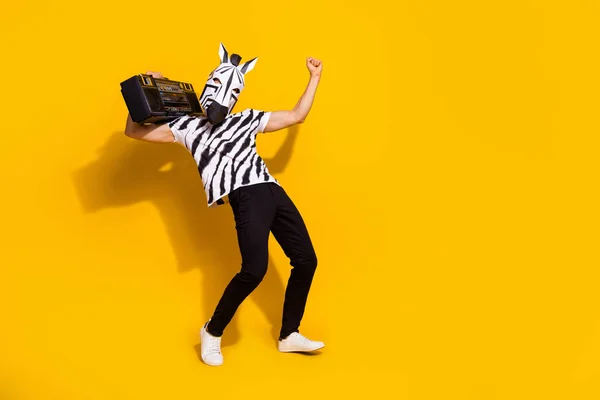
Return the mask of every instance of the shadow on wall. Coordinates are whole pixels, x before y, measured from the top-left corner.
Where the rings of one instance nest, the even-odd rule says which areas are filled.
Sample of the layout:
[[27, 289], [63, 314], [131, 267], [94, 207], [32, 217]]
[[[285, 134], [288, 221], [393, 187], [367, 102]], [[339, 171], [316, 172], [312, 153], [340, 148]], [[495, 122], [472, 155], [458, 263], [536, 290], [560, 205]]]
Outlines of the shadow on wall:
[[[198, 316], [202, 323], [210, 317], [225, 287], [241, 267], [241, 256], [239, 252], [233, 215], [228, 204], [212, 209], [208, 208], [201, 180], [193, 157], [179, 144], [160, 144], [144, 142], [128, 138], [121, 132], [115, 132], [101, 149], [98, 159], [73, 173], [74, 184], [84, 212], [89, 213], [112, 207], [122, 207], [149, 201], [156, 206], [162, 218], [178, 263], [179, 272], [184, 272], [194, 268], [200, 268], [204, 285], [201, 290], [203, 297], [204, 315]], [[256, 303], [271, 324], [273, 337], [278, 338], [285, 288], [269, 257], [269, 271], [260, 286], [251, 294], [250, 299]], [[290, 128], [283, 144], [274, 157], [265, 161], [273, 175], [283, 172], [290, 158], [298, 133], [298, 126]], [[234, 344], [239, 336], [235, 317], [228, 327], [223, 338], [223, 346]]]

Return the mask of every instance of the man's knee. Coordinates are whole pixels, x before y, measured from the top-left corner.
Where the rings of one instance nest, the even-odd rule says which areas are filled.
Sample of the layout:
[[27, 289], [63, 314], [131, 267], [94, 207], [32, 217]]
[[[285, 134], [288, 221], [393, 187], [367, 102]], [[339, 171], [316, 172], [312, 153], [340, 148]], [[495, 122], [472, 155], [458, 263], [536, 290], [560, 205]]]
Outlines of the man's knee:
[[316, 254], [313, 253], [309, 259], [308, 264], [309, 265], [311, 269], [316, 270], [318, 263], [317, 257]]
[[312, 272], [316, 270], [318, 263], [317, 255], [313, 252], [307, 254], [298, 256], [294, 258], [291, 263], [293, 267], [304, 270]]
[[256, 286], [260, 284], [266, 274], [267, 270], [266, 264], [264, 267], [256, 268], [242, 268], [242, 271], [238, 273], [238, 279], [244, 283], [250, 284]]

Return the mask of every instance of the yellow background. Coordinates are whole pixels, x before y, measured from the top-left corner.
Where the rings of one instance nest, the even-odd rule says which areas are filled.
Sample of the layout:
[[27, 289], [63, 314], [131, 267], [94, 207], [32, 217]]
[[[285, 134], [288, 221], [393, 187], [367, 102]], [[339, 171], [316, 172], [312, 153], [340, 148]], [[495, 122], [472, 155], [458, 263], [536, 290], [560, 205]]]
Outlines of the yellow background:
[[[479, 399], [600, 399], [599, 230], [598, 196], [599, 4], [592, 0], [420, 1], [374, 1], [303, 2], [257, 1], [205, 2], [201, 1], [45, 2], [20, 1], [4, 4], [0, 17], [2, 92], [2, 266], [0, 270], [0, 399], [87, 399], [310, 398]], [[208, 211], [195, 166], [183, 147], [137, 142], [122, 135], [127, 114], [118, 83], [137, 73], [156, 69], [171, 78], [190, 81], [200, 90], [209, 72], [218, 64], [218, 41], [247, 60], [259, 55], [236, 110], [248, 107], [270, 110], [293, 107], [308, 80], [304, 57], [313, 56], [324, 60], [323, 76], [312, 112], [301, 127], [259, 137], [259, 150], [300, 209], [310, 229], [320, 262], [301, 330], [328, 345], [318, 357], [278, 354], [274, 343], [288, 268], [283, 252], [272, 242], [269, 273], [260, 288], [243, 304], [224, 337], [225, 366], [208, 368], [198, 358], [198, 331], [240, 263], [230, 208]]]

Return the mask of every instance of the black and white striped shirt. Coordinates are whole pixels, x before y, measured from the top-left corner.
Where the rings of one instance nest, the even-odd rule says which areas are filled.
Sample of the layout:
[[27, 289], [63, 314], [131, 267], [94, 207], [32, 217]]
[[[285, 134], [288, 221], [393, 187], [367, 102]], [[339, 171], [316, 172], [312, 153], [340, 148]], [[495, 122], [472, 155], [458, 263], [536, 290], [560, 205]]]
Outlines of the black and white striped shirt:
[[168, 123], [176, 141], [184, 146], [194, 158], [197, 164], [207, 198], [208, 206], [213, 207], [225, 203], [226, 195], [239, 187], [267, 182], [280, 183], [270, 174], [266, 165], [256, 150], [256, 137], [258, 133], [262, 133], [270, 117], [270, 112], [247, 109], [241, 112], [228, 115], [224, 121], [217, 125], [211, 125], [205, 117], [182, 116]]

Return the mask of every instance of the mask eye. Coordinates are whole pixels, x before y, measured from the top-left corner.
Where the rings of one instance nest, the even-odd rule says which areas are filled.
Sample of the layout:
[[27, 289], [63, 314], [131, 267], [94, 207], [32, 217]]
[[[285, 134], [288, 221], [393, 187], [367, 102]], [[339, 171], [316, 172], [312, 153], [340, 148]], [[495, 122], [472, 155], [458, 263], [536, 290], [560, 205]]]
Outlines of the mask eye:
[[221, 82], [218, 78], [214, 78], [213, 81], [218, 84], [221, 84]]
[[233, 89], [233, 92], [237, 94], [241, 93], [239, 92], [241, 91], [237, 88]]

